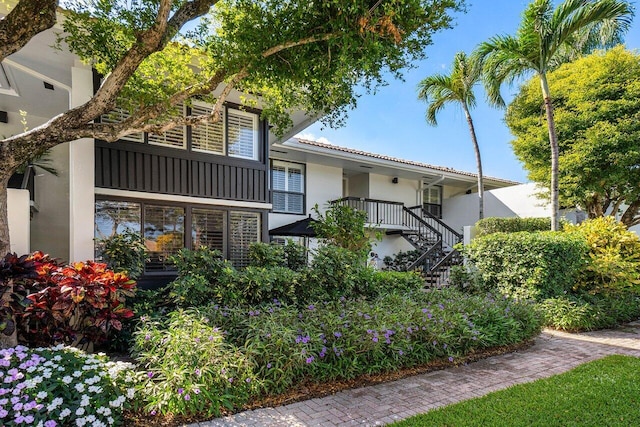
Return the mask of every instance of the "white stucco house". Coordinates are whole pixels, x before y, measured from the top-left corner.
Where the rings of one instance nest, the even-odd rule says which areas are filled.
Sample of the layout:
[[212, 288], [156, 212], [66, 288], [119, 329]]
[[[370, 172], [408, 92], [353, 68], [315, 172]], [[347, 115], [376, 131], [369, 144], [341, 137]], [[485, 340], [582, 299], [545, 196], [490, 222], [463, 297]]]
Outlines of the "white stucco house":
[[[280, 139], [270, 132], [268, 123], [260, 117], [260, 108], [240, 109], [241, 93], [233, 92], [224, 108], [224, 124], [177, 128], [162, 135], [136, 134], [113, 143], [87, 138], [62, 144], [51, 150], [50, 160], [58, 175], [30, 169], [25, 177], [13, 180], [8, 202], [12, 249], [20, 254], [39, 249], [65, 261], [93, 259], [97, 240], [127, 229], [141, 233], [151, 254], [144, 275], [151, 280], [174, 275], [167, 257], [182, 247], [209, 246], [218, 249], [237, 266], [246, 265], [248, 244], [272, 239], [269, 230], [306, 218], [317, 203], [322, 209], [331, 201], [347, 204], [367, 212], [369, 221], [383, 233], [383, 239], [374, 245], [379, 257], [418, 248], [432, 265], [450, 254], [452, 245], [461, 239], [462, 227], [477, 221], [476, 174], [292, 137], [317, 120], [300, 110], [292, 113], [293, 127]], [[27, 46], [0, 63], [0, 135], [9, 136], [37, 126], [59, 114], [87, 102], [101, 82], [98, 74], [68, 51], [51, 49], [59, 26], [35, 36]], [[535, 191], [504, 179], [485, 177], [486, 197], [485, 216], [543, 216], [549, 214], [530, 197]], [[101, 117], [101, 121], [122, 119], [121, 111]], [[207, 106], [195, 103], [183, 113], [187, 114]], [[0, 5], [0, 14], [6, 13], [6, 5]]]

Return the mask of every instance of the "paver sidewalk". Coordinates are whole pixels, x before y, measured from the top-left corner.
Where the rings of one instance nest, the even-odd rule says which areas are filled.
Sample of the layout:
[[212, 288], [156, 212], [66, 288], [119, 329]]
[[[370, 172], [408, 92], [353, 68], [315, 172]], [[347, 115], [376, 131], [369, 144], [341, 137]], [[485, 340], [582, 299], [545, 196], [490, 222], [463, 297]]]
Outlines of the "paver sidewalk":
[[431, 409], [479, 396], [517, 384], [528, 382], [567, 371], [580, 364], [614, 354], [630, 355], [640, 357], [640, 320], [618, 329], [576, 334], [545, 330], [536, 340], [533, 346], [523, 351], [492, 357], [466, 365], [419, 375], [391, 382], [340, 392], [330, 396], [308, 400], [280, 407], [259, 409], [192, 425], [189, 427], [274, 426], [373, 426], [382, 425], [425, 412]]

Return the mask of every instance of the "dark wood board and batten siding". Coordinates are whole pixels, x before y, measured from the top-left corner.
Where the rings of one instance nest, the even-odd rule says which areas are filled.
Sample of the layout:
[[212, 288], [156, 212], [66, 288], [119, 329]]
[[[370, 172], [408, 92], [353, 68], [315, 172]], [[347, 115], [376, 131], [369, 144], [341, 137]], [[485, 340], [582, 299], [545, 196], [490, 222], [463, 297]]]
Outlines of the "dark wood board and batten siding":
[[143, 144], [121, 142], [111, 143], [96, 140], [95, 151], [96, 173], [96, 187], [133, 191], [222, 199], [269, 203], [266, 162], [253, 161], [224, 156], [218, 156]]

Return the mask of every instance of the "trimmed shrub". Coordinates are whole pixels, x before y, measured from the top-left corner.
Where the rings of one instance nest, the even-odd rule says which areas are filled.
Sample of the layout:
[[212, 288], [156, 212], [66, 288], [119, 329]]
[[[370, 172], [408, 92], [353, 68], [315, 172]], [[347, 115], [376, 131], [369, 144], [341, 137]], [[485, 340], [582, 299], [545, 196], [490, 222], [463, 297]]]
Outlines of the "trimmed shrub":
[[585, 221], [579, 225], [565, 225], [565, 232], [572, 233], [585, 239], [589, 248], [587, 267], [579, 275], [575, 290], [591, 293], [616, 293], [622, 291], [629, 291], [640, 292], [640, 240], [636, 234], [630, 231], [613, 217], [601, 217]]
[[305, 246], [298, 244], [291, 240], [287, 240], [287, 241], [284, 247], [286, 264], [289, 269], [300, 272], [308, 267], [308, 250]]
[[574, 234], [547, 232], [530, 233], [521, 232], [519, 233], [496, 233], [475, 239], [464, 248], [464, 253], [479, 272], [483, 281], [488, 288], [498, 290], [504, 294], [519, 298], [531, 298], [539, 300], [560, 295], [572, 289], [581, 271], [585, 266], [585, 260], [588, 248], [583, 238]]
[[358, 278], [354, 296], [362, 296], [370, 300], [378, 297], [384, 295], [396, 293], [410, 293], [424, 289], [424, 280], [420, 274], [416, 272], [378, 271], [370, 268], [366, 268], [361, 271]]
[[524, 232], [549, 231], [551, 227], [550, 222], [550, 218], [521, 218], [517, 217], [507, 218], [490, 217], [478, 221], [475, 225], [477, 229], [477, 237], [485, 236], [491, 234], [500, 232], [505, 233]]

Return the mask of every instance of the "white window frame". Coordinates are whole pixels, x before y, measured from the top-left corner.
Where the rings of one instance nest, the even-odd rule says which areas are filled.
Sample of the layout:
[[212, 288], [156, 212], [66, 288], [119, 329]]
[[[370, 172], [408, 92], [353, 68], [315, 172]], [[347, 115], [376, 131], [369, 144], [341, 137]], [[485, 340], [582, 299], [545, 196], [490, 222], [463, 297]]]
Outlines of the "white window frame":
[[[259, 118], [256, 113], [248, 112], [229, 107], [226, 110], [224, 131], [226, 144], [226, 151], [229, 157], [241, 158], [251, 160], [259, 160]], [[228, 119], [233, 113], [241, 116], [250, 117], [252, 121], [253, 128], [252, 129], [254, 137], [253, 142], [253, 152], [251, 157], [231, 153], [229, 149], [230, 145], [228, 138], [229, 133], [228, 130]]]
[[[277, 210], [274, 204], [272, 210], [274, 213], [297, 214], [305, 214], [306, 210], [305, 202], [306, 198], [306, 164], [273, 160], [270, 167], [271, 179], [271, 190], [280, 193], [287, 195], [289, 194], [302, 195], [302, 202], [301, 211], [291, 211], [288, 207], [288, 200], [285, 195], [285, 206], [283, 210]], [[301, 170], [301, 192], [296, 192], [289, 190], [289, 182], [288, 177], [290, 168], [293, 168]], [[285, 167], [285, 190], [273, 188], [273, 166], [278, 167]]]
[[[226, 155], [227, 151], [227, 145], [226, 141], [227, 137], [226, 115], [226, 108], [222, 107], [221, 110], [221, 121], [220, 121], [222, 128], [222, 151], [220, 152], [198, 148], [195, 148], [193, 144], [193, 136], [194, 128], [192, 125], [191, 151], [196, 152], [209, 154], [220, 155]], [[193, 100], [193, 105], [209, 109], [213, 109], [213, 105], [204, 102]]]

